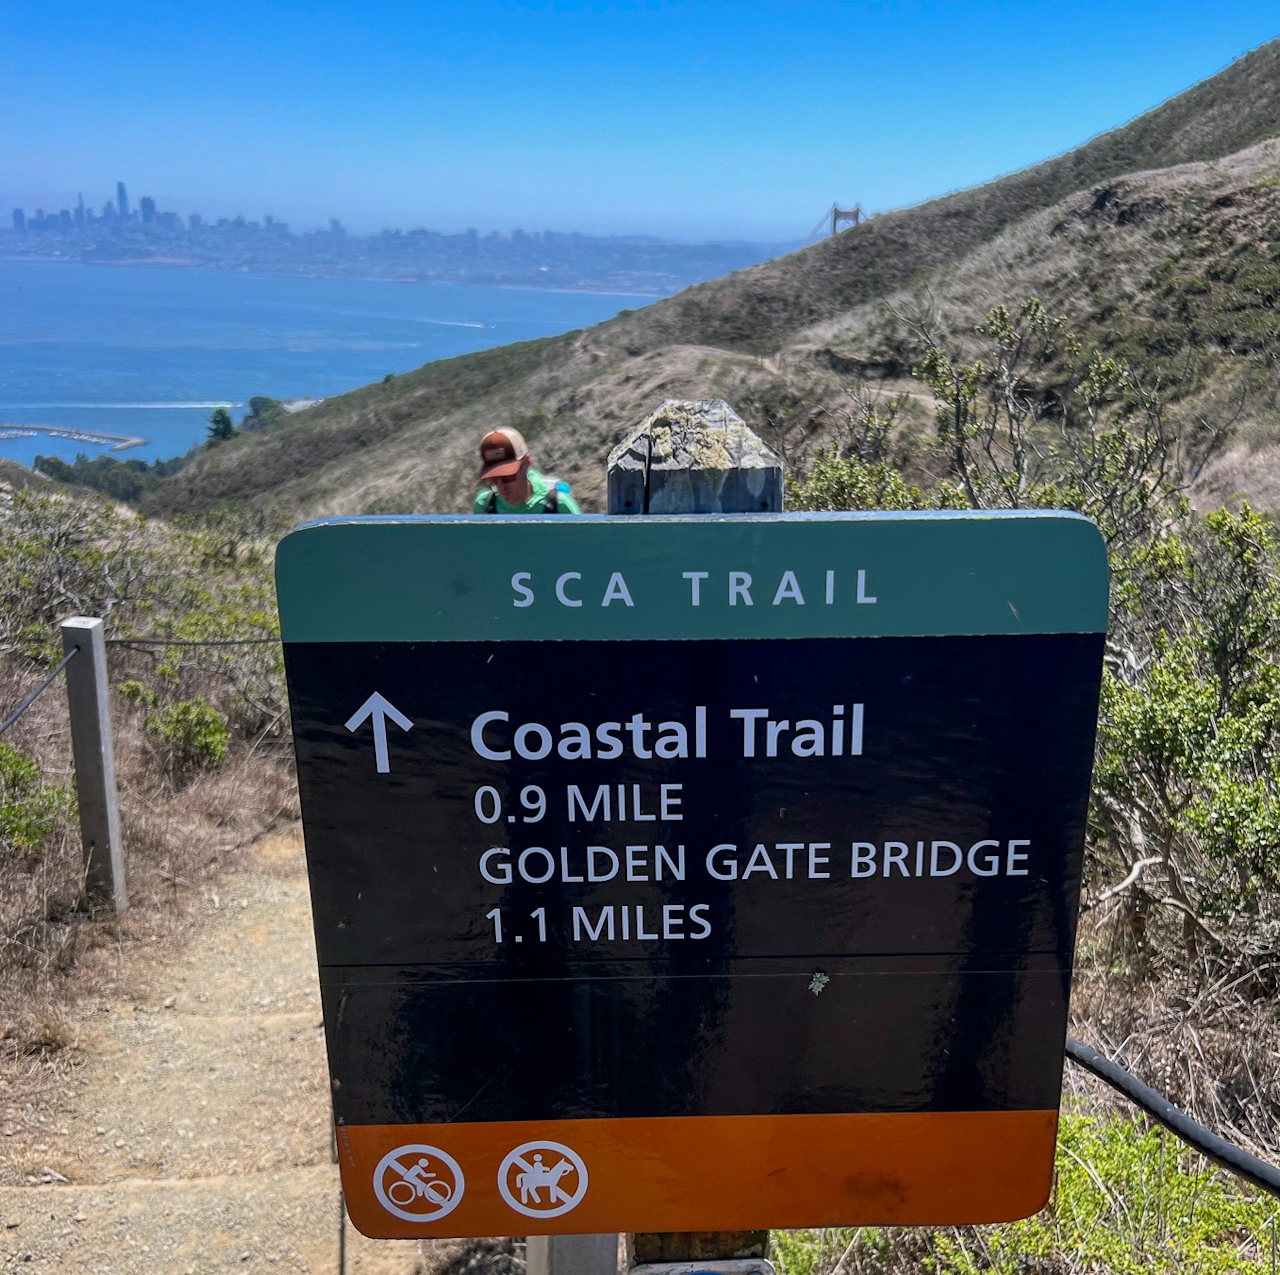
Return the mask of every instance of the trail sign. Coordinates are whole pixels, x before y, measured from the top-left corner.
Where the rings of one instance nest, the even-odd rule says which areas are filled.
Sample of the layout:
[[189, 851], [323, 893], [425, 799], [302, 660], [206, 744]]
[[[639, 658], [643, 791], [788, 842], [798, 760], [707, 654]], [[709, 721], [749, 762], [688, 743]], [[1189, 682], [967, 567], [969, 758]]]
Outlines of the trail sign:
[[988, 1222], [1028, 1215], [1045, 1202], [1051, 1177], [1107, 598], [1105, 548], [1087, 520], [1047, 515], [850, 515], [618, 519], [364, 518], [305, 525], [280, 544], [278, 584], [344, 1192], [354, 1224], [370, 1236], [725, 1230], [772, 1226]]

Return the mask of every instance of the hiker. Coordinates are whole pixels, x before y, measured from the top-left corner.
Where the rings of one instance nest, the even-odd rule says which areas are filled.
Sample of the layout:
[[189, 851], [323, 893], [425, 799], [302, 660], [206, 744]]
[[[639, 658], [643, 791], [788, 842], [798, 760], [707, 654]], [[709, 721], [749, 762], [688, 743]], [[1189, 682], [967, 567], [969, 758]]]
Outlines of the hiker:
[[509, 428], [494, 430], [485, 435], [480, 444], [482, 464], [480, 479], [490, 485], [476, 496], [473, 512], [479, 514], [554, 514], [559, 513], [580, 514], [581, 510], [570, 494], [569, 485], [544, 475], [532, 467], [531, 458], [524, 439], [518, 431]]

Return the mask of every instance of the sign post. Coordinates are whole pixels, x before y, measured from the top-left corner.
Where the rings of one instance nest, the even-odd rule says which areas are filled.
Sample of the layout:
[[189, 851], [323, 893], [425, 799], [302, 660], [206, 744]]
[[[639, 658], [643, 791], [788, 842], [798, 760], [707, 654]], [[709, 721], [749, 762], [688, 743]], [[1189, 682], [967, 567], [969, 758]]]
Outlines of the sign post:
[[768, 1227], [996, 1222], [1036, 1212], [1050, 1187], [1107, 597], [1106, 554], [1095, 527], [1074, 515], [1033, 513], [532, 519], [364, 518], [306, 525], [281, 542], [278, 581], [344, 1191], [353, 1223], [371, 1237], [741, 1230]]

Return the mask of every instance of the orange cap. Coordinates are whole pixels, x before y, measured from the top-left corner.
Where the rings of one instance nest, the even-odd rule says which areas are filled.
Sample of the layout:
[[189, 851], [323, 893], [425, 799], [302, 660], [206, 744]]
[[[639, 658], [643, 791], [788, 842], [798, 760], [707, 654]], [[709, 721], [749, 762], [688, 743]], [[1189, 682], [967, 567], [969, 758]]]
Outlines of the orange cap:
[[498, 429], [486, 434], [479, 445], [482, 462], [481, 479], [512, 476], [517, 472], [521, 463], [529, 454], [524, 438], [516, 429]]

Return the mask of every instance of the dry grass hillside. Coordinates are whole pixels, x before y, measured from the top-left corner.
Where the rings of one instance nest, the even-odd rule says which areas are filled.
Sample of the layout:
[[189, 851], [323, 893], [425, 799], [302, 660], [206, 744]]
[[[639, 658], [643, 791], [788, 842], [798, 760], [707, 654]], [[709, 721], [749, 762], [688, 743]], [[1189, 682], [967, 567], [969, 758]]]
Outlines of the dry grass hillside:
[[572, 482], [587, 508], [602, 506], [604, 457], [617, 438], [665, 396], [724, 396], [756, 426], [790, 446], [812, 447], [837, 416], [846, 379], [859, 375], [920, 396], [907, 375], [914, 355], [910, 317], [923, 315], [958, 339], [989, 304], [1035, 295], [1072, 316], [1099, 345], [1180, 381], [1180, 411], [1194, 416], [1249, 377], [1251, 386], [1231, 451], [1201, 481], [1207, 499], [1247, 491], [1276, 504], [1269, 468], [1274, 404], [1263, 373], [1277, 346], [1280, 282], [1271, 283], [1280, 249], [1280, 151], [1270, 139], [1280, 133], [1280, 42], [1276, 40], [1137, 120], [1056, 159], [977, 188], [872, 220], [833, 239], [583, 331], [442, 361], [331, 400], [277, 425], [211, 449], [146, 499], [161, 514], [238, 500], [275, 508], [289, 517], [414, 510], [460, 511], [472, 497], [475, 438], [486, 428], [511, 423], [526, 431], [541, 466]]

